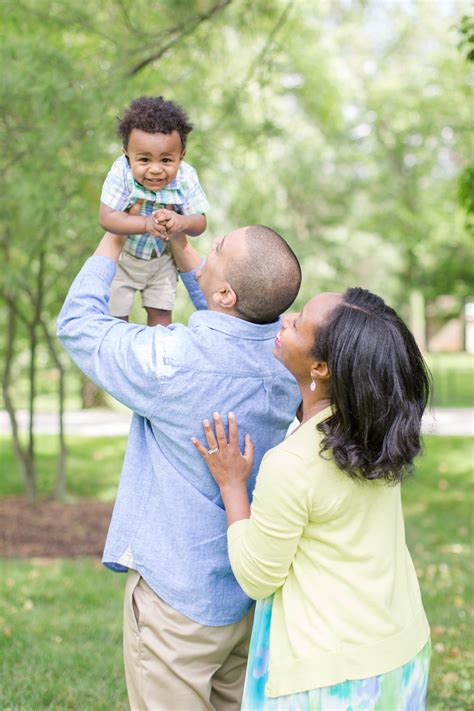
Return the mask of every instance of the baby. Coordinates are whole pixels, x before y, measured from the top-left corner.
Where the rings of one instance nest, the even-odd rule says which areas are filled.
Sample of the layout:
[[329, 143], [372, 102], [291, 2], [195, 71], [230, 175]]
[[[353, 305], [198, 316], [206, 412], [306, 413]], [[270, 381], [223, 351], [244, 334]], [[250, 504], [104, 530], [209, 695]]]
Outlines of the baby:
[[123, 154], [112, 165], [102, 188], [100, 210], [100, 225], [107, 231], [128, 236], [112, 283], [109, 306], [111, 315], [128, 320], [136, 290], [140, 291], [149, 326], [170, 325], [177, 284], [177, 271], [167, 241], [182, 232], [193, 237], [202, 234], [206, 228], [207, 199], [193, 167], [182, 160], [185, 154], [187, 136], [193, 127], [183, 109], [173, 102], [160, 97], [143, 97], [133, 100], [122, 118], [118, 120], [118, 132], [123, 142]]

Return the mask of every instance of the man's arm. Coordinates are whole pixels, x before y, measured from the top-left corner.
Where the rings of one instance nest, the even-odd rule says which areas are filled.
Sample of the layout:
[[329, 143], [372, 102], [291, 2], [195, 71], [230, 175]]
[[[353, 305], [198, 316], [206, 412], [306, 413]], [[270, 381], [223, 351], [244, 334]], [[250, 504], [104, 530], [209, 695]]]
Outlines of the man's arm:
[[182, 281], [194, 305], [197, 310], [208, 310], [208, 305], [203, 293], [200, 288], [195, 275], [198, 268], [204, 264], [204, 259], [190, 243], [184, 234], [179, 236], [174, 236], [170, 241], [173, 256]]
[[203, 262], [203, 258], [189, 241], [184, 233], [180, 235], [175, 235], [169, 240], [173, 255], [174, 260], [177, 268], [180, 273], [194, 272]]
[[110, 316], [108, 305], [110, 286], [116, 271], [116, 262], [119, 258], [125, 237], [107, 234], [102, 239], [93, 256], [87, 260], [70, 288], [58, 319], [58, 338], [72, 359], [88, 377], [118, 400], [139, 414], [151, 419], [154, 415], [159, 402], [160, 378], [163, 362], [165, 342], [174, 335], [172, 331], [162, 326], [151, 328], [126, 322]]
[[125, 242], [125, 238], [119, 234], [106, 233], [102, 238], [94, 253], [94, 256], [98, 256], [107, 257], [117, 263], [121, 253]]

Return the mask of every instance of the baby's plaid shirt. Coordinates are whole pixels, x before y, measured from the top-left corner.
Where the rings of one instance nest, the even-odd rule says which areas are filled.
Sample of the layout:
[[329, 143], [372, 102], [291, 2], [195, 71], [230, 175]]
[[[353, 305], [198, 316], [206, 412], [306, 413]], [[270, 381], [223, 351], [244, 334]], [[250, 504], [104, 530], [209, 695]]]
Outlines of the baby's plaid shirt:
[[[193, 167], [185, 161], [181, 161], [178, 172], [174, 180], [157, 192], [148, 190], [134, 179], [126, 156], [122, 155], [113, 164], [104, 182], [101, 195], [101, 202], [113, 209], [119, 211], [126, 211], [139, 200], [143, 200], [140, 211], [141, 215], [149, 215], [156, 210], [170, 204], [174, 205], [177, 213], [184, 215], [204, 214], [208, 212], [209, 206], [207, 198], [199, 182], [197, 173]], [[147, 260], [151, 258], [154, 250], [158, 255], [163, 253], [167, 243], [147, 233], [129, 236], [124, 246], [124, 250], [136, 257]]]

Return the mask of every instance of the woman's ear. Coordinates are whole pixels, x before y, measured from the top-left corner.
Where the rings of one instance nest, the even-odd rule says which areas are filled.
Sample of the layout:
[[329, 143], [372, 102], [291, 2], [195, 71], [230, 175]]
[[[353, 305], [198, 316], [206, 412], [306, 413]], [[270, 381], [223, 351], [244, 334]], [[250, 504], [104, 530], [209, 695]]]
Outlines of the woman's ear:
[[330, 373], [328, 365], [326, 362], [314, 362], [311, 371], [311, 378], [314, 380], [318, 380], [326, 382], [330, 379]]

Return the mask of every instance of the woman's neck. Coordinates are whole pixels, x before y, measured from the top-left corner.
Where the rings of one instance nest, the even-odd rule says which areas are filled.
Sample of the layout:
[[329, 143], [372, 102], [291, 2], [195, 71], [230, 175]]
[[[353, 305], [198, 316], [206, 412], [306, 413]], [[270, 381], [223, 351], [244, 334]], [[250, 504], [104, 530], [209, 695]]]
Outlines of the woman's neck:
[[298, 412], [298, 418], [302, 424], [312, 417], [328, 407], [331, 403], [329, 397], [324, 393], [319, 393], [317, 394], [313, 392], [308, 388], [300, 388], [302, 399]]

